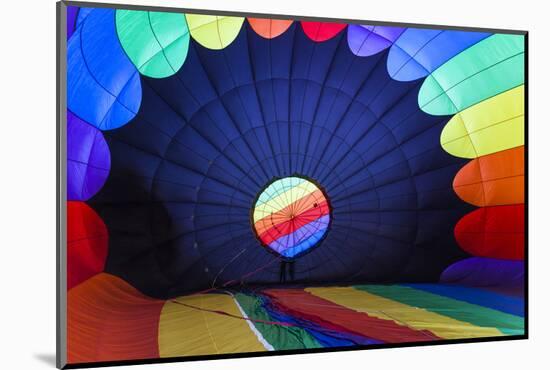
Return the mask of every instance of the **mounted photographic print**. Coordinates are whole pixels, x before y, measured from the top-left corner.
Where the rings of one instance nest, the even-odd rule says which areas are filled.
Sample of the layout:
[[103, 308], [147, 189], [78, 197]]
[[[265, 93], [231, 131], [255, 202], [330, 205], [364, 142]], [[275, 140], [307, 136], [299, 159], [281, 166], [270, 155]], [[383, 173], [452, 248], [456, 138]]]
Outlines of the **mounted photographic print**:
[[527, 338], [526, 311], [526, 123], [526, 32], [258, 14], [65, 2], [58, 4], [59, 131], [58, 238], [58, 366], [67, 368], [314, 352]]

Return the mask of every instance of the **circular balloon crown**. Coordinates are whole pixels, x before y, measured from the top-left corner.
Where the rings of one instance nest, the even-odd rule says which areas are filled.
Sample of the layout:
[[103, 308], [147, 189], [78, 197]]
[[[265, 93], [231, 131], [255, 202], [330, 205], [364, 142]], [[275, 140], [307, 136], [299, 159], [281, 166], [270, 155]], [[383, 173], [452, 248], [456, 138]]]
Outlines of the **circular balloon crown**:
[[270, 251], [286, 259], [293, 259], [310, 251], [319, 245], [328, 232], [332, 216], [330, 203], [327, 195], [321, 187], [312, 180], [298, 175], [294, 175], [289, 177], [277, 178], [268, 183], [255, 200], [251, 216], [252, 227], [260, 243]]

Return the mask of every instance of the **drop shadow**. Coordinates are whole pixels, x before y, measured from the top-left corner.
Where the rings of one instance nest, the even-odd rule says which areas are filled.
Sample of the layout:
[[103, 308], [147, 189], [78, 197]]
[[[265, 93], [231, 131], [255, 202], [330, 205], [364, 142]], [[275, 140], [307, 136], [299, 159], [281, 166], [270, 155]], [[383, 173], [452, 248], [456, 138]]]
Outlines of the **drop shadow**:
[[41, 362], [52, 367], [56, 367], [56, 357], [55, 353], [35, 353], [33, 357], [35, 358]]

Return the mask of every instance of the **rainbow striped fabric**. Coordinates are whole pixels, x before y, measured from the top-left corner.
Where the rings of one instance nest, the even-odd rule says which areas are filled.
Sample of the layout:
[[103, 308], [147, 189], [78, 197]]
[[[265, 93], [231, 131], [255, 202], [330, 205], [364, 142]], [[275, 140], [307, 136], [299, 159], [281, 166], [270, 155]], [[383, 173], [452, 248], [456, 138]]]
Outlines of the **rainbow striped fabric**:
[[327, 232], [331, 219], [329, 202], [324, 192], [317, 185], [305, 178], [293, 176], [278, 179], [270, 183], [259, 195], [255, 203], [252, 216], [255, 233], [263, 246], [285, 258], [294, 258], [305, 253], [318, 245]]
[[[524, 334], [524, 300], [521, 294], [447, 284], [412, 284], [297, 287], [230, 290], [188, 295], [164, 301], [145, 297], [121, 279], [106, 273], [101, 273], [72, 288], [68, 295], [68, 353], [72, 362], [104, 361], [125, 359], [155, 358], [249, 352], [354, 346], [495, 337]], [[88, 333], [97, 333], [97, 339]]]

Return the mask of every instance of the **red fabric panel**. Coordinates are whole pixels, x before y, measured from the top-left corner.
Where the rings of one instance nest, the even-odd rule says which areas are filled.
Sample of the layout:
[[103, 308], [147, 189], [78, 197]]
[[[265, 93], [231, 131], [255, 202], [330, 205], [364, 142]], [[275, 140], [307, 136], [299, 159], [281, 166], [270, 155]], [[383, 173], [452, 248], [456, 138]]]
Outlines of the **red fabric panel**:
[[108, 246], [108, 231], [102, 219], [86, 203], [77, 201], [69, 201], [67, 204], [67, 289], [70, 289], [100, 272], [104, 270], [105, 261], [107, 256]]
[[520, 204], [524, 203], [524, 146], [518, 147], [479, 157], [472, 160], [457, 173], [453, 182], [453, 186], [455, 191], [460, 198], [467, 202], [480, 207], [513, 204]]
[[67, 346], [68, 362], [72, 364], [103, 361], [114, 361], [159, 358], [158, 344], [158, 328], [160, 316], [164, 301], [150, 298], [142, 294], [122, 279], [106, 273], [100, 273], [75, 287], [69, 291], [67, 299]]
[[513, 205], [486, 207], [478, 209], [464, 216], [456, 225], [454, 231], [457, 242], [463, 250], [475, 256], [505, 259], [524, 260], [524, 204], [519, 205]]
[[260, 239], [266, 244], [268, 245], [281, 237], [289, 234], [329, 213], [329, 207], [327, 201], [321, 203], [315, 208], [311, 208], [305, 211], [289, 220], [276, 225], [266, 231], [260, 235]]
[[262, 292], [271, 299], [273, 304], [280, 310], [293, 316], [313, 322], [333, 330], [360, 335], [390, 343], [396, 343], [426, 341], [431, 341], [441, 339], [430, 332], [422, 330], [414, 330], [405, 326], [399, 325], [393, 321], [372, 317], [365, 313], [355, 311], [313, 295], [303, 290], [295, 289], [272, 289]]
[[273, 225], [277, 225], [285, 222], [292, 218], [292, 215], [298, 215], [311, 208], [317, 207], [319, 203], [321, 203], [326, 200], [324, 195], [321, 190], [317, 190], [303, 197], [296, 200], [292, 203], [276, 212], [270, 214], [255, 222], [255, 226], [257, 233], [261, 235], [263, 233]]
[[320, 42], [328, 40], [335, 36], [347, 26], [347, 24], [332, 23], [324, 22], [310, 22], [302, 21], [301, 24], [305, 34], [314, 41]]

